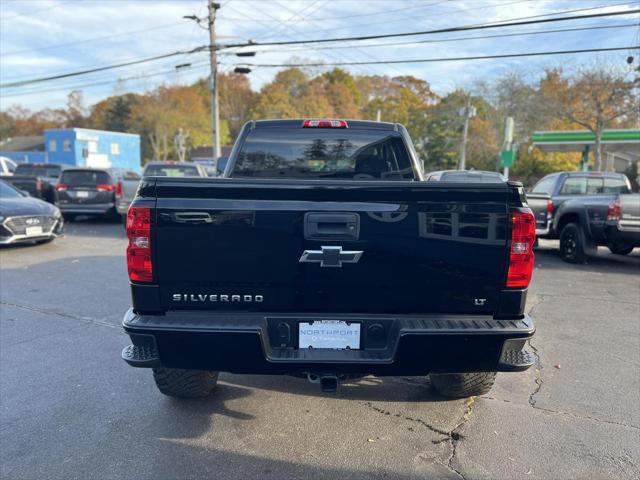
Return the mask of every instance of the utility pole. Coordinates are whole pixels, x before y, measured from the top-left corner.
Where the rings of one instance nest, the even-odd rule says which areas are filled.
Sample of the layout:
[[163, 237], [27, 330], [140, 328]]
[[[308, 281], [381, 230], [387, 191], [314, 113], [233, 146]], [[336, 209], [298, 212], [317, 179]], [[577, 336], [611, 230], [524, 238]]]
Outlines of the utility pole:
[[467, 100], [467, 105], [459, 110], [459, 115], [464, 117], [464, 121], [463, 134], [460, 151], [460, 156], [459, 161], [458, 170], [466, 170], [466, 146], [468, 138], [468, 134], [469, 120], [476, 115], [476, 108], [471, 105], [471, 97], [469, 96]]
[[221, 155], [220, 139], [219, 116], [217, 77], [217, 68], [218, 70], [216, 43], [215, 24], [216, 11], [220, 8], [220, 4], [213, 1], [209, 0], [208, 5], [208, 18], [210, 62], [210, 80], [211, 102], [212, 127], [213, 145], [212, 150], [214, 171], [217, 171], [218, 159]]
[[[513, 141], [514, 123], [514, 119], [511, 117], [505, 117], [505, 124], [504, 139], [503, 150], [513, 152]], [[507, 162], [505, 162], [503, 173], [503, 175], [507, 180], [509, 177], [509, 170], [511, 163]], [[514, 160], [511, 158], [511, 162]]]

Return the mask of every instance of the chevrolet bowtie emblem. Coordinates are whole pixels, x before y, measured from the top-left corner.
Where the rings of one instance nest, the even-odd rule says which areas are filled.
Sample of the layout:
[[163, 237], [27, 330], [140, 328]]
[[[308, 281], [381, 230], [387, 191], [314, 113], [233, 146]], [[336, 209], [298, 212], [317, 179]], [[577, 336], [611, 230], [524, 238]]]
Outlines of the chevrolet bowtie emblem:
[[299, 262], [304, 263], [320, 263], [320, 267], [342, 267], [342, 263], [357, 263], [362, 255], [363, 251], [343, 251], [341, 246], [322, 246], [320, 250], [305, 250], [300, 258]]

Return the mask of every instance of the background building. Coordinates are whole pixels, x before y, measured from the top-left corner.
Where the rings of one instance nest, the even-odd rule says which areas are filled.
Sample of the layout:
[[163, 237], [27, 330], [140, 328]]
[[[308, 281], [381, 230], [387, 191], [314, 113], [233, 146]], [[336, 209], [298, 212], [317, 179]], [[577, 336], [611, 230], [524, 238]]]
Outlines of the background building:
[[45, 130], [44, 137], [17, 137], [6, 141], [0, 144], [0, 154], [18, 162], [38, 162], [102, 168], [113, 167], [131, 169], [137, 171], [141, 171], [140, 136], [135, 134], [76, 128], [54, 129]]

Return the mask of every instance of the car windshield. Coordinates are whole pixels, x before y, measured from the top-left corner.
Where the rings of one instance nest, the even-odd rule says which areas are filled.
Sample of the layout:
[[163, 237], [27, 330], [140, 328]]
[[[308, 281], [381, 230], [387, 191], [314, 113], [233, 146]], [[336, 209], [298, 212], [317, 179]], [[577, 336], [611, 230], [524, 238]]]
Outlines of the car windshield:
[[410, 180], [415, 178], [407, 150], [399, 133], [383, 130], [315, 129], [292, 128], [280, 129], [270, 128], [254, 129], [247, 137], [242, 146], [232, 170], [232, 177], [294, 178]]
[[6, 183], [7, 182], [0, 181], [0, 198], [17, 198], [22, 196], [17, 190]]
[[107, 184], [111, 183], [111, 179], [108, 173], [103, 171], [85, 170], [75, 170], [73, 171], [66, 171], [61, 175], [60, 182], [71, 187], [94, 187], [100, 184]]
[[200, 176], [197, 167], [190, 165], [176, 165], [173, 164], [169, 165], [149, 165], [145, 168], [144, 175], [147, 176], [156, 176], [179, 177], [189, 177]]
[[60, 175], [62, 170], [59, 165], [42, 165], [26, 164], [18, 165], [15, 171], [15, 175], [20, 175], [36, 177], [49, 177], [58, 178]]

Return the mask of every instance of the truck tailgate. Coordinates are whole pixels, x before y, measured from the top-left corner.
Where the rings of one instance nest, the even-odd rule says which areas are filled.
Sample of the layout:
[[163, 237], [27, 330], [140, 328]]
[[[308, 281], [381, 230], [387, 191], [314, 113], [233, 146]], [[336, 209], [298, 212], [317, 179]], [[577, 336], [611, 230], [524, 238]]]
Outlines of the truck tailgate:
[[491, 314], [496, 311], [500, 289], [504, 288], [508, 259], [509, 197], [517, 190], [506, 184], [461, 184], [433, 182], [386, 182], [219, 179], [184, 179], [156, 178], [156, 221], [154, 270], [164, 308], [279, 312], [406, 313], [454, 312]]

